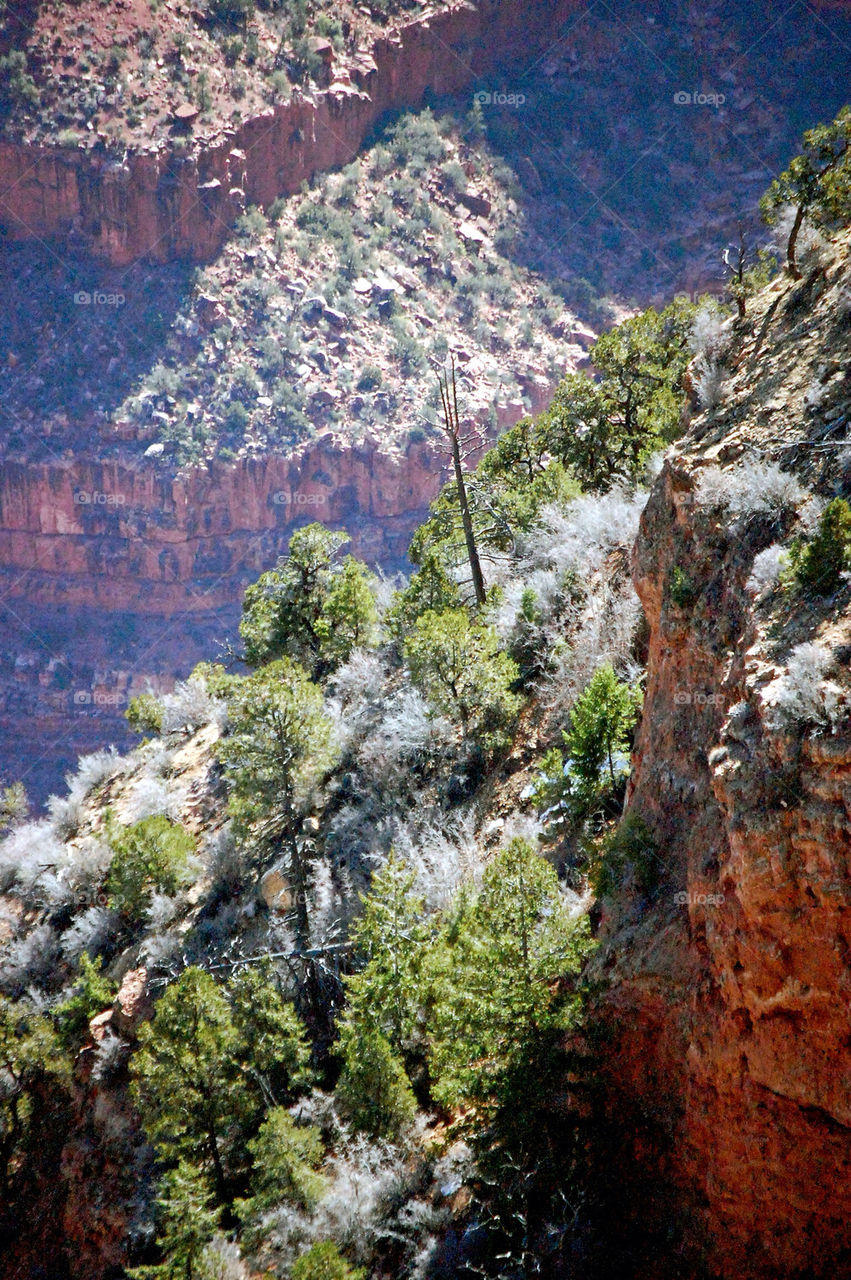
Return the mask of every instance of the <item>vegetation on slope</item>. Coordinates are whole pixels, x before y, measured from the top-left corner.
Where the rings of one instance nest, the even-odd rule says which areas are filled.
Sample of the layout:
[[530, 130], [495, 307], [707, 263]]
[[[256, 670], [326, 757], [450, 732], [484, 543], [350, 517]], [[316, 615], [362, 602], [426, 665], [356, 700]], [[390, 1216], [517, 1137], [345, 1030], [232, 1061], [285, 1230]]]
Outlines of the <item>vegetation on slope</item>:
[[332, 11], [319, 0], [187, 0], [150, 0], [135, 6], [84, 1], [70, 5], [51, 0], [40, 0], [23, 8], [5, 3], [0, 10], [0, 103], [6, 132], [33, 141], [49, 141], [75, 148], [96, 141], [99, 147], [151, 147], [169, 141], [179, 151], [186, 143], [185, 129], [174, 139], [175, 110], [181, 106], [194, 108], [193, 132], [208, 137], [291, 96], [294, 86], [308, 92], [362, 68], [372, 39], [391, 21], [417, 15], [414, 0], [378, 0], [368, 5], [339, 4]]
[[[585, 358], [572, 333], [588, 334], [541, 278], [512, 263], [520, 194], [515, 175], [450, 116], [435, 118], [429, 110], [399, 118], [352, 164], [264, 212], [250, 207], [215, 263], [191, 273], [133, 270], [103, 284], [103, 295], [121, 298], [121, 305], [80, 307], [73, 300], [92, 291], [92, 277], [82, 268], [58, 290], [47, 272], [28, 282], [38, 309], [49, 307], [57, 319], [48, 329], [35, 320], [20, 329], [9, 315], [6, 336], [13, 353], [4, 400], [12, 448], [35, 444], [31, 409], [39, 408], [38, 432], [61, 438], [90, 437], [92, 414], [102, 450], [148, 449], [171, 466], [291, 447], [326, 430], [352, 442], [376, 435], [400, 446], [432, 435], [435, 412], [434, 368], [451, 348], [459, 354], [459, 375], [469, 408], [492, 435], [510, 403], [514, 414], [554, 385], [566, 363]], [[22, 314], [33, 304], [21, 298]]]
[[[46, 1118], [67, 1133], [74, 1087], [100, 1097], [98, 1141], [145, 1177], [122, 1191], [138, 1276], [242, 1277], [259, 1268], [301, 1280], [366, 1273], [428, 1276], [441, 1266], [442, 1241], [455, 1230], [463, 1263], [488, 1275], [518, 1277], [587, 1260], [591, 1192], [581, 1181], [594, 1100], [594, 1039], [585, 1023], [592, 893], [639, 914], [675, 881], [640, 813], [623, 811], [630, 742], [641, 706], [642, 621], [624, 563], [645, 495], [640, 487], [652, 455], [679, 431], [689, 384], [707, 407], [697, 430], [715, 430], [740, 341], [757, 341], [750, 311], [737, 331], [718, 308], [674, 306], [630, 319], [594, 347], [597, 379], [569, 380], [547, 414], [514, 427], [466, 478], [464, 501], [455, 480], [436, 501], [411, 550], [417, 572], [397, 590], [342, 553], [346, 536], [309, 524], [294, 537], [289, 554], [245, 594], [239, 662], [199, 668], [174, 694], [133, 707], [134, 722], [159, 734], [123, 761], [107, 753], [88, 759], [45, 821], [22, 823], [9, 797], [10, 833], [0, 847], [7, 941], [0, 954], [0, 1034], [6, 1077], [0, 1122], [10, 1212], [22, 1203], [37, 1165]], [[806, 486], [773, 458], [742, 456], [732, 468], [705, 466], [694, 507], [717, 539], [738, 538], [753, 563], [754, 589], [782, 626], [829, 617], [848, 603], [848, 473], [830, 457], [816, 464]], [[826, 679], [833, 657], [821, 643], [795, 646], [772, 693], [777, 722], [830, 734], [849, 711], [847, 689]], [[692, 627], [713, 604], [698, 579], [679, 574], [665, 588], [670, 625]], [[142, 966], [155, 1003], [152, 1016], [93, 1018]], [[838, 289], [817, 242], [801, 253], [805, 290]], [[823, 416], [848, 400], [830, 376], [800, 410]], [[145, 1138], [123, 1120], [129, 1089]], [[485, 591], [479, 599], [471, 571], [473, 543]]]

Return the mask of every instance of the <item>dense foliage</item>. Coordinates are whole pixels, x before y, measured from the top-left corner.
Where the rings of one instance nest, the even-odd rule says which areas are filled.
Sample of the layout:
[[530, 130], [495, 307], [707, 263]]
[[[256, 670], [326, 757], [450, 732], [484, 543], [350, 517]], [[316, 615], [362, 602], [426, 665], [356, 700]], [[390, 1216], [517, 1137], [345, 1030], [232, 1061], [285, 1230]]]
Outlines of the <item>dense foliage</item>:
[[148, 1134], [155, 1145], [159, 1159], [169, 1164], [185, 1161], [205, 1179], [219, 1206], [232, 1206], [236, 1192], [243, 1185], [249, 1154], [248, 1141], [257, 1134], [270, 1098], [278, 1105], [290, 1101], [309, 1081], [309, 1051], [302, 1026], [291, 1005], [282, 999], [273, 983], [253, 971], [222, 986], [201, 969], [189, 968], [161, 997], [153, 1021], [140, 1028], [140, 1047], [133, 1059], [134, 1094]]

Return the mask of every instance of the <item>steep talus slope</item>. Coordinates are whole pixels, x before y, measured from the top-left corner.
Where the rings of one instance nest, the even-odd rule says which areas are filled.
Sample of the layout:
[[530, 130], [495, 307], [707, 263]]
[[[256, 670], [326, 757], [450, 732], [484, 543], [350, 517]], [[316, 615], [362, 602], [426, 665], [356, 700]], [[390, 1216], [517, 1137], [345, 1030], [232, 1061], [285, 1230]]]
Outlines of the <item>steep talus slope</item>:
[[[778, 463], [824, 499], [847, 486], [847, 452], [842, 456], [851, 396], [845, 372], [849, 348], [847, 243], [838, 256], [800, 283], [777, 280], [735, 334], [719, 406], [696, 419], [683, 445], [668, 459], [645, 511], [634, 557], [635, 580], [651, 627], [648, 681], [630, 802], [654, 831], [665, 866], [665, 883], [649, 913], [634, 904], [611, 921], [603, 966], [612, 982], [607, 1004], [617, 1032], [607, 1067], [622, 1153], [634, 1173], [625, 1183], [632, 1210], [650, 1205], [679, 1229], [681, 1253], [713, 1274], [744, 1276], [848, 1275], [851, 1262], [849, 1175], [851, 1168], [850, 1045], [848, 1020], [851, 814], [851, 731], [847, 700], [851, 607], [847, 583], [833, 598], [795, 596], [775, 585], [746, 587], [755, 554], [790, 535], [791, 510], [766, 511], [769, 480], [754, 460]], [[810, 642], [821, 646], [814, 676], [791, 651]], [[726, 512], [709, 497], [719, 478], [729, 489]]]

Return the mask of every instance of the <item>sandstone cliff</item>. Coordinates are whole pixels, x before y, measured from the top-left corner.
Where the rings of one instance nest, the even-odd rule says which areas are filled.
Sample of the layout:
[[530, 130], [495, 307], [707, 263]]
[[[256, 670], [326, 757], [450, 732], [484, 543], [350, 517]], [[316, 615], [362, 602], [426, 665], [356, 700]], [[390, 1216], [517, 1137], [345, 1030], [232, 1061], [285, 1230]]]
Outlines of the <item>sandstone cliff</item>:
[[520, 3], [515, 0], [488, 0], [474, 5], [465, 1], [403, 24], [364, 50], [360, 69], [312, 95], [296, 93], [291, 100], [243, 122], [195, 150], [114, 154], [0, 140], [0, 225], [12, 239], [74, 237], [74, 243], [119, 265], [140, 257], [210, 259], [222, 243], [234, 218], [246, 204], [266, 205], [279, 196], [294, 193], [312, 174], [347, 163], [355, 156], [369, 131], [386, 112], [417, 106], [427, 94], [454, 93], [494, 66], [499, 57], [552, 41], [551, 31], [574, 6], [571, 1]]
[[[605, 1002], [615, 1038], [606, 1068], [624, 1211], [657, 1245], [676, 1236], [687, 1273], [745, 1277], [849, 1274], [851, 1136], [849, 1022], [849, 849], [851, 845], [851, 723], [847, 698], [851, 608], [847, 584], [833, 599], [795, 599], [776, 586], [747, 586], [756, 553], [790, 536], [795, 502], [773, 504], [763, 465], [774, 462], [824, 499], [847, 490], [848, 355], [847, 250], [797, 284], [782, 279], [771, 286], [752, 315], [735, 329], [719, 406], [697, 418], [682, 446], [668, 459], [646, 508], [634, 557], [635, 579], [650, 626], [648, 684], [629, 806], [645, 818], [658, 841], [666, 879], [652, 907], [635, 900], [610, 921], [602, 968], [612, 984]], [[819, 644], [816, 675], [795, 668], [795, 647]], [[708, 496], [719, 465], [727, 510]], [[798, 696], [797, 715], [782, 715], [791, 695]]]

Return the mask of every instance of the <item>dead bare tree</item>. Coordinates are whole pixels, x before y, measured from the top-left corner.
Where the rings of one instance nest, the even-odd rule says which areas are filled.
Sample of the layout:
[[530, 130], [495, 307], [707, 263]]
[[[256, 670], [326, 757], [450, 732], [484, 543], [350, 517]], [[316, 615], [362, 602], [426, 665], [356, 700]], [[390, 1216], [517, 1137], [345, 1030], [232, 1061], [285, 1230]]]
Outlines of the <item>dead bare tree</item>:
[[480, 607], [486, 602], [486, 590], [474, 530], [464, 471], [464, 463], [480, 443], [479, 435], [473, 432], [463, 435], [458, 407], [454, 355], [450, 362], [450, 370], [438, 375], [438, 380], [444, 419], [444, 430], [450, 443], [457, 494], [476, 603]]
[[749, 253], [746, 231], [740, 222], [738, 228], [738, 243], [731, 245], [725, 250], [723, 257], [724, 264], [728, 272], [727, 290], [736, 303], [738, 318], [745, 318], [747, 293], [746, 272]]

